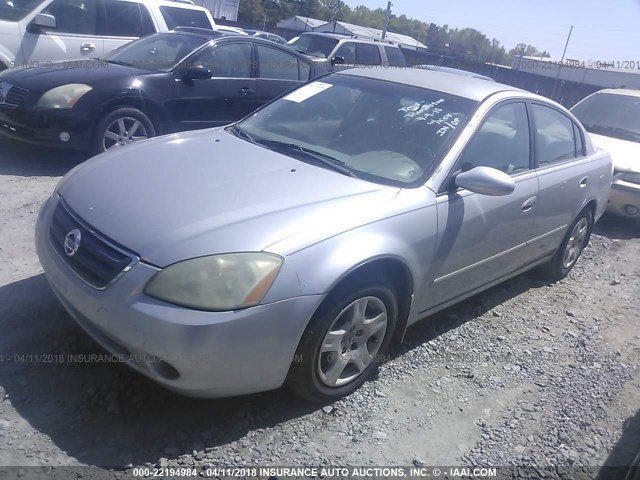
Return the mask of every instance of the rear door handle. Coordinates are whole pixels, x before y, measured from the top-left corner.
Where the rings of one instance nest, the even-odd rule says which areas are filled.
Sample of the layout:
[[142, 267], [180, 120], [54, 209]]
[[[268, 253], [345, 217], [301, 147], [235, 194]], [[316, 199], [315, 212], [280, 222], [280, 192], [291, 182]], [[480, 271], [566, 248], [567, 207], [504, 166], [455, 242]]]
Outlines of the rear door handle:
[[239, 90], [239, 92], [240, 94], [245, 95], [254, 94], [255, 92], [256, 91], [247, 87], [244, 87]]
[[530, 198], [523, 203], [521, 208], [523, 213], [526, 213], [532, 210], [533, 210], [534, 207], [537, 201], [537, 197], [535, 196]]
[[91, 43], [85, 43], [81, 45], [81, 51], [87, 52], [92, 51], [93, 51], [96, 49], [95, 44]]
[[580, 182], [579, 187], [582, 188], [583, 188], [587, 187], [588, 183], [588, 177], [584, 177]]

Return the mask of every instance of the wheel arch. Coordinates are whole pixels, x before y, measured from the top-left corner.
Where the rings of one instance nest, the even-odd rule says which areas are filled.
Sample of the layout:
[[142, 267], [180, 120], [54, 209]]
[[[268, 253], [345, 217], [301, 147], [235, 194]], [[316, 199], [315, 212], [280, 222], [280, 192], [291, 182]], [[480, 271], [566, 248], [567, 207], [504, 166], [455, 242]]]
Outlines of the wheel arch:
[[398, 257], [389, 255], [382, 255], [364, 260], [353, 266], [339, 277], [335, 281], [327, 290], [327, 296], [319, 306], [316, 312], [326, 306], [327, 302], [331, 302], [334, 294], [345, 288], [350, 284], [363, 279], [369, 279], [377, 277], [388, 279], [394, 288], [398, 305], [398, 317], [395, 331], [393, 333], [393, 340], [402, 340], [407, 326], [413, 298], [414, 288], [414, 280], [412, 272], [406, 262]]
[[104, 102], [97, 107], [94, 117], [94, 135], [98, 124], [103, 117], [109, 113], [120, 108], [135, 108], [145, 114], [152, 121], [157, 136], [166, 133], [168, 123], [166, 117], [163, 113], [161, 107], [150, 101], [141, 94], [137, 94], [130, 94], [117, 96]]

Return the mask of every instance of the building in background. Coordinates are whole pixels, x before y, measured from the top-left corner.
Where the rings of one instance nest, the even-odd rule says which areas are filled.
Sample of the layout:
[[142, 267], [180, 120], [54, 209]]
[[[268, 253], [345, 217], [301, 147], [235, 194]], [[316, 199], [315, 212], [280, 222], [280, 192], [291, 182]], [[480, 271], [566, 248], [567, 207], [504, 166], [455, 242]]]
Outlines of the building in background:
[[[277, 23], [277, 27], [279, 32], [288, 38], [291, 38], [304, 32], [316, 32], [335, 33], [370, 38], [378, 40], [382, 38], [382, 30], [373, 28], [365, 27], [340, 21], [328, 22], [322, 20], [298, 16]], [[419, 49], [426, 49], [426, 46], [410, 36], [387, 32], [386, 36], [386, 40], [396, 43], [404, 48]]]
[[620, 62], [616, 63], [598, 62], [585, 62], [566, 59], [562, 62], [554, 59], [528, 56], [517, 56], [513, 58], [512, 69], [518, 71], [527, 72], [563, 81], [596, 86], [603, 88], [640, 88], [640, 62]]
[[238, 18], [239, 2], [241, 0], [192, 0], [195, 4], [203, 7], [209, 10], [214, 18], [215, 19], [221, 19], [236, 22]]

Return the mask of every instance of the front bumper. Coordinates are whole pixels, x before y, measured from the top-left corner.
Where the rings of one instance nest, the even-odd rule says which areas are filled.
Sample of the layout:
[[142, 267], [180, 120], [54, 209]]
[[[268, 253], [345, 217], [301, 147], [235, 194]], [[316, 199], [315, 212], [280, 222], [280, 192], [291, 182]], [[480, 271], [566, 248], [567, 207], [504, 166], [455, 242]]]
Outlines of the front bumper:
[[607, 212], [630, 218], [640, 218], [640, 184], [628, 182], [618, 179], [614, 179], [611, 190], [607, 207]]
[[[23, 142], [40, 146], [85, 150], [90, 146], [91, 127], [92, 123], [89, 112], [75, 109], [41, 109], [33, 107], [16, 107], [5, 105], [0, 105], [0, 136]], [[62, 132], [69, 133], [69, 141], [63, 141], [59, 138]]]
[[149, 280], [159, 269], [141, 262], [104, 290], [97, 290], [80, 279], [63, 262], [50, 244], [48, 232], [55, 201], [49, 200], [41, 210], [36, 227], [36, 245], [38, 256], [53, 290], [63, 305], [80, 326], [101, 345], [133, 368], [170, 389], [183, 394], [196, 397], [216, 397], [246, 394], [279, 388], [284, 383], [298, 344], [307, 324], [323, 297], [319, 296], [304, 296], [233, 312], [202, 312], [171, 305], [146, 296], [142, 291]]

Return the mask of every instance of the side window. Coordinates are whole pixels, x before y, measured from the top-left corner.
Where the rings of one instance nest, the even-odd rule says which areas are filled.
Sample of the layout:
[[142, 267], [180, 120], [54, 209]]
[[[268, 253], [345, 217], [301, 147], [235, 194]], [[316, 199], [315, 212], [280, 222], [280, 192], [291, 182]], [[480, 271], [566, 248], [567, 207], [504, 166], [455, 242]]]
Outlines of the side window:
[[298, 59], [294, 56], [276, 49], [259, 45], [256, 46], [259, 62], [260, 78], [264, 78], [284, 80], [299, 80]]
[[105, 5], [106, 16], [105, 19], [105, 29], [104, 34], [108, 36], [127, 37], [139, 37], [143, 36], [141, 16], [139, 6], [140, 4], [117, 0], [106, 0]]
[[360, 43], [357, 49], [357, 64], [362, 65], [366, 65], [377, 66], [381, 65], [381, 58], [379, 49], [377, 45], [366, 44]]
[[569, 159], [576, 158], [576, 146], [574, 138], [574, 131], [573, 122], [565, 115], [552, 108], [536, 104], [532, 104], [532, 109], [535, 121], [535, 131], [536, 153], [538, 160], [540, 166]]
[[576, 157], [581, 157], [585, 155], [584, 147], [584, 143], [579, 129], [576, 125], [575, 123], [573, 124], [574, 130], [574, 135], [576, 143]]
[[337, 57], [344, 57], [344, 63], [350, 65], [356, 65], [356, 44], [353, 42], [346, 42], [339, 48], [335, 55]]
[[490, 113], [481, 126], [468, 143], [461, 157], [458, 161], [458, 169], [466, 171], [478, 166], [486, 166], [495, 168], [509, 174], [517, 173], [529, 170], [530, 166], [530, 139], [528, 118], [525, 103], [509, 103], [505, 105], [499, 106]]
[[52, 14], [56, 19], [56, 27], [50, 30], [54, 32], [65, 33], [89, 35], [97, 35], [97, 4], [96, 0], [55, 0], [45, 8], [41, 13]]
[[160, 10], [169, 30], [171, 30], [178, 26], [185, 26], [209, 29], [213, 28], [205, 12], [200, 10], [196, 10], [184, 8], [161, 6]]
[[208, 47], [195, 55], [187, 62], [194, 66], [202, 66], [209, 69], [212, 73], [212, 77], [241, 78], [251, 78], [251, 45], [248, 43], [234, 43]]
[[387, 56], [389, 62], [389, 66], [394, 67], [405, 67], [406, 63], [403, 55], [399, 48], [389, 47], [385, 47], [385, 52]]

